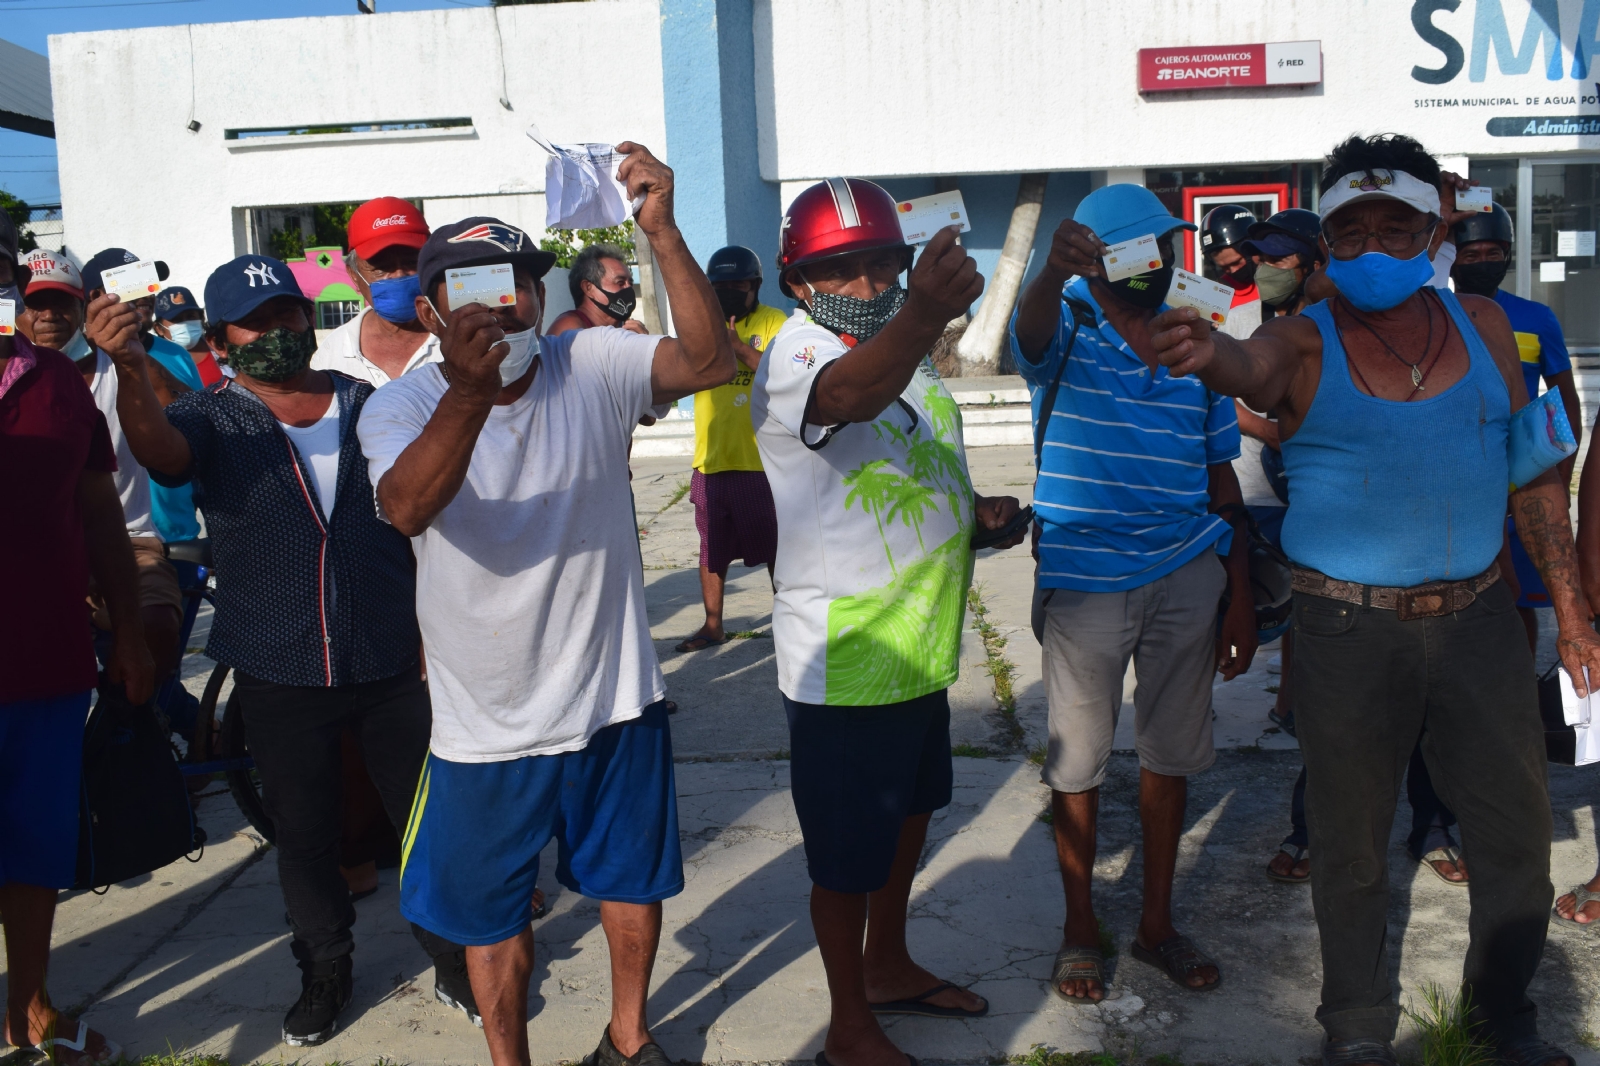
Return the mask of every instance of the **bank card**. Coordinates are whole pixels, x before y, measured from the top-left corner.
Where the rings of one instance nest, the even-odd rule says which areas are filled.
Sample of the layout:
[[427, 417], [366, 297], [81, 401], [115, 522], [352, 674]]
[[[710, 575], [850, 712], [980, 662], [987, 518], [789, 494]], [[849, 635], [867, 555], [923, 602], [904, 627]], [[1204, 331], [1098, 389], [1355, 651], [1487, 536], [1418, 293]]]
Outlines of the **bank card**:
[[954, 225], [963, 233], [970, 231], [971, 227], [965, 211], [963, 198], [959, 190], [950, 190], [897, 203], [897, 211], [904, 240], [908, 245], [928, 242], [940, 229]]
[[493, 308], [515, 304], [516, 299], [513, 269], [510, 264], [489, 265], [448, 269], [446, 273], [448, 306], [452, 311], [467, 304], [478, 303]]
[[0, 336], [12, 336], [15, 332], [15, 302], [10, 300], [0, 300]]
[[161, 284], [154, 261], [142, 260], [105, 270], [101, 274], [102, 286], [107, 294], [117, 295], [122, 301], [127, 302], [156, 295], [160, 290]]
[[1455, 190], [1455, 201], [1457, 210], [1487, 213], [1491, 212], [1493, 207], [1493, 188], [1480, 185]]
[[1213, 327], [1221, 326], [1225, 322], [1232, 303], [1234, 290], [1228, 286], [1182, 269], [1176, 268], [1166, 299], [1167, 304], [1174, 307], [1192, 307], [1210, 320]]
[[1116, 281], [1162, 268], [1162, 258], [1154, 234], [1146, 235], [1108, 246], [1108, 251], [1103, 258], [1107, 281]]

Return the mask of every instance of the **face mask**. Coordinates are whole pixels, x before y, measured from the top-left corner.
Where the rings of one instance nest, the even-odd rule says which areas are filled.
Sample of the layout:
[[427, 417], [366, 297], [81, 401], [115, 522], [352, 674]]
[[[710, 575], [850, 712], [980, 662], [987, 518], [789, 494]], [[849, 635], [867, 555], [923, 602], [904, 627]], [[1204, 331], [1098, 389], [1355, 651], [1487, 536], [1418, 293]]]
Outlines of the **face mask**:
[[880, 332], [903, 306], [907, 293], [897, 282], [873, 298], [865, 300], [841, 294], [826, 294], [813, 289], [806, 303], [811, 317], [818, 324], [835, 333], [852, 337], [858, 342], [866, 341]]
[[738, 319], [745, 317], [749, 313], [752, 294], [743, 291], [724, 289], [715, 289], [720, 305], [724, 320], [731, 318]]
[[79, 329], [61, 349], [64, 355], [75, 362], [91, 354], [92, 349], [81, 328]]
[[1255, 282], [1258, 287], [1263, 304], [1275, 308], [1282, 305], [1298, 294], [1302, 285], [1295, 268], [1283, 268], [1261, 263], [1256, 269]]
[[1399, 305], [1431, 280], [1434, 275], [1434, 263], [1425, 252], [1410, 259], [1399, 259], [1381, 252], [1367, 252], [1349, 260], [1329, 259], [1326, 269], [1329, 279], [1351, 304], [1362, 311], [1374, 312], [1386, 310]]
[[599, 289], [601, 293], [609, 298], [609, 302], [603, 302], [590, 298], [592, 303], [618, 322], [629, 319], [636, 307], [637, 299], [634, 287], [630, 285], [614, 293]]
[[275, 383], [289, 380], [306, 369], [317, 346], [314, 331], [309, 329], [302, 333], [297, 333], [285, 327], [277, 327], [245, 345], [227, 344], [228, 364], [237, 372], [267, 382]]
[[1163, 268], [1108, 284], [1117, 297], [1127, 304], [1141, 308], [1157, 308], [1163, 303], [1172, 283], [1173, 267]]
[[1222, 274], [1220, 280], [1235, 290], [1247, 288], [1257, 277], [1258, 267], [1247, 260], [1233, 270]]
[[499, 369], [502, 387], [510, 386], [524, 375], [540, 351], [537, 329], [529, 329], [516, 333], [506, 333], [505, 340], [511, 349], [499, 365]]
[[1464, 293], [1492, 298], [1505, 278], [1511, 263], [1507, 260], [1484, 261], [1468, 264], [1456, 264], [1452, 271], [1452, 277], [1458, 290]]
[[421, 293], [419, 279], [415, 274], [400, 277], [374, 280], [368, 283], [371, 296], [371, 306], [378, 315], [390, 323], [403, 324], [416, 320], [415, 299]]
[[201, 322], [191, 320], [182, 322], [168, 322], [167, 326], [171, 341], [186, 350], [191, 348], [201, 339], [203, 328]]

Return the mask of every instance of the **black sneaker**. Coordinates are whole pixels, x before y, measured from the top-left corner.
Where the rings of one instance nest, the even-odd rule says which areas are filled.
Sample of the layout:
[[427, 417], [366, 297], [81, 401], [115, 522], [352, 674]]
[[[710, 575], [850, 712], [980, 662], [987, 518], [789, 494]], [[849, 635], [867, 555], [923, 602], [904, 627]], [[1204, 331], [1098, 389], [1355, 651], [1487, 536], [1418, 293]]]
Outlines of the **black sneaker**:
[[599, 1045], [596, 1050], [583, 1060], [582, 1066], [674, 1066], [673, 1060], [668, 1057], [660, 1045], [652, 1040], [644, 1045], [632, 1057], [623, 1057], [610, 1038], [608, 1024], [604, 1031]]
[[483, 1029], [483, 1021], [476, 1005], [467, 970], [465, 949], [435, 956], [435, 997], [442, 1004], [451, 1009], [463, 1012], [476, 1027]]
[[300, 962], [302, 973], [302, 993], [285, 1018], [282, 1031], [283, 1043], [297, 1047], [316, 1046], [330, 1039], [337, 1030], [339, 1015], [352, 997], [352, 963], [349, 955], [326, 962], [320, 963]]

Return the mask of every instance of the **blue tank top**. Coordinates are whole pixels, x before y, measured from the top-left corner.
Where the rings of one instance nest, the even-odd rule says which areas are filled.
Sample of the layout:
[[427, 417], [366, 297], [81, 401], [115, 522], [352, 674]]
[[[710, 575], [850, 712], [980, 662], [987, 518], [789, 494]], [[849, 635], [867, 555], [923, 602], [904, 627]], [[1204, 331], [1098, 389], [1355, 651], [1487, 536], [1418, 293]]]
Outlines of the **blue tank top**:
[[1303, 424], [1281, 448], [1290, 487], [1290, 503], [1282, 529], [1282, 546], [1293, 561], [1338, 579], [1373, 585], [1406, 587], [1432, 581], [1468, 579], [1490, 567], [1500, 550], [1509, 481], [1507, 438], [1511, 400], [1497, 365], [1453, 292], [1435, 290], [1463, 337], [1471, 360], [1467, 374], [1443, 393], [1408, 403], [1372, 397], [1357, 389], [1327, 300], [1302, 312], [1317, 324], [1322, 340], [1322, 369], [1318, 389]]

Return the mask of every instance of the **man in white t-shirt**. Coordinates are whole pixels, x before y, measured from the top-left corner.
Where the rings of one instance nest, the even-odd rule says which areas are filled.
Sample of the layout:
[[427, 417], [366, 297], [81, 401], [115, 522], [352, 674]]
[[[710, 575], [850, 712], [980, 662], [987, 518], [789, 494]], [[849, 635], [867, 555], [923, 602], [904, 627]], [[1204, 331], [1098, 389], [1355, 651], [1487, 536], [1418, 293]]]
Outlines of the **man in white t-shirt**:
[[[778, 533], [773, 624], [781, 690], [790, 727], [792, 792], [813, 884], [810, 911], [831, 991], [832, 1015], [819, 1066], [888, 1066], [906, 1061], [876, 1021], [879, 1013], [970, 1019], [988, 1012], [985, 999], [939, 978], [911, 960], [905, 938], [906, 906], [931, 814], [949, 803], [953, 786], [947, 689], [957, 678], [960, 640], [973, 563], [974, 530], [1001, 531], [1019, 513], [1016, 499], [976, 497], [968, 475], [958, 406], [924, 360], [950, 320], [964, 314], [984, 284], [951, 228], [936, 234], [910, 273], [909, 292], [898, 283], [914, 254], [902, 239], [893, 198], [871, 181], [835, 178], [801, 192], [782, 220], [780, 287], [803, 304], [780, 330], [760, 362], [751, 390], [751, 418], [776, 507]], [[994, 546], [1021, 543], [1021, 527]]]
[[409, 201], [395, 197], [378, 197], [355, 208], [347, 225], [346, 269], [354, 286], [361, 294], [366, 304], [355, 318], [345, 323], [321, 341], [310, 365], [315, 370], [334, 370], [379, 387], [423, 365], [440, 361], [438, 339], [416, 320], [415, 302], [418, 294], [417, 255], [431, 232], [421, 210]]
[[[633, 428], [650, 407], [733, 379], [736, 365], [716, 297], [677, 229], [672, 212], [672, 172], [641, 146], [624, 142], [618, 176], [643, 203], [636, 220], [650, 240], [673, 307], [678, 340], [597, 328], [540, 337], [545, 275], [554, 260], [519, 229], [492, 218], [472, 218], [436, 229], [419, 255], [418, 317], [441, 341], [443, 359], [375, 392], [358, 426], [381, 514], [412, 539], [418, 565], [417, 606], [434, 706], [431, 749], [405, 839], [401, 909], [415, 923], [467, 946], [468, 970], [495, 1066], [529, 1063], [525, 1005], [533, 960], [528, 901], [537, 877], [539, 853], [554, 834], [562, 842], [557, 878], [572, 891], [597, 899], [612, 955], [612, 1012], [592, 1062], [596, 1066], [667, 1066], [668, 1058], [648, 1033], [645, 1008], [664, 900], [683, 884], [665, 690], [648, 626], [628, 481], [627, 452]], [[514, 297], [452, 305], [445, 271], [468, 266], [514, 279]]]

